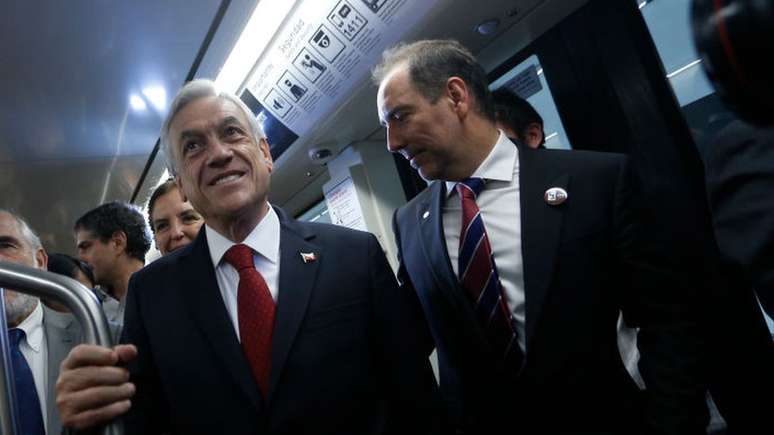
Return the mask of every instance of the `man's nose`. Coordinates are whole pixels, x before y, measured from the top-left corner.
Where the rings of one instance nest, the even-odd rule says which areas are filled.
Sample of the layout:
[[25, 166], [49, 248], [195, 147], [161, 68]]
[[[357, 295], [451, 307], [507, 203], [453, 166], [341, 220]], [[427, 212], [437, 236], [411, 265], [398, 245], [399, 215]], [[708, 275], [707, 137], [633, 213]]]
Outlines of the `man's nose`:
[[405, 146], [402, 137], [399, 133], [395, 128], [390, 128], [388, 125], [387, 130], [387, 147], [390, 152], [397, 152], [401, 150]]
[[218, 139], [213, 139], [208, 148], [209, 154], [207, 162], [209, 166], [222, 166], [230, 161], [233, 156], [233, 151], [230, 145]]

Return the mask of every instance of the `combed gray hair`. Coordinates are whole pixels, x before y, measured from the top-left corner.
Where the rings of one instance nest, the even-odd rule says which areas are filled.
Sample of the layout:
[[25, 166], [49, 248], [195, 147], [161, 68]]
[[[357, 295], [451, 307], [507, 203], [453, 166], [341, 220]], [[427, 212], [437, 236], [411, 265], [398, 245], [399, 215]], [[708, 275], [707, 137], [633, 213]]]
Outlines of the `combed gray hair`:
[[383, 52], [381, 61], [372, 71], [372, 79], [375, 85], [379, 86], [389, 73], [399, 65], [408, 65], [409, 74], [413, 87], [433, 105], [437, 102], [445, 88], [447, 80], [451, 77], [459, 77], [469, 86], [476, 100], [476, 107], [483, 116], [491, 121], [495, 121], [495, 113], [491, 95], [488, 89], [488, 82], [486, 73], [469, 50], [457, 41], [453, 40], [421, 40], [409, 44], [401, 43]]
[[196, 79], [185, 84], [178, 93], [171, 104], [169, 112], [163, 124], [160, 137], [161, 148], [164, 153], [168, 170], [174, 177], [177, 173], [176, 163], [176, 156], [174, 155], [174, 147], [171, 146], [170, 129], [171, 124], [177, 114], [192, 102], [201, 98], [211, 97], [215, 97], [229, 101], [236, 105], [243, 113], [248, 121], [250, 129], [256, 141], [266, 137], [256, 117], [241, 99], [232, 93], [220, 91], [212, 80], [206, 79]]
[[0, 214], [4, 213], [10, 215], [16, 222], [21, 234], [30, 246], [32, 249], [33, 253], [39, 249], [43, 248], [42, 244], [38, 236], [31, 228], [28, 224], [19, 214], [14, 211], [2, 208], [0, 208]]

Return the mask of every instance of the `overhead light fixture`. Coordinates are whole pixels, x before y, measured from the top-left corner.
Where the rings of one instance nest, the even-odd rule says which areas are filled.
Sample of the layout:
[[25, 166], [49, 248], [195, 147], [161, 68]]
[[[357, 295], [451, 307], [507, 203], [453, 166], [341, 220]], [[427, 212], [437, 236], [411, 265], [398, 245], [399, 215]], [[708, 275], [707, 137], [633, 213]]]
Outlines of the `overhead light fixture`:
[[130, 95], [129, 102], [132, 109], [136, 111], [144, 111], [148, 108], [144, 100], [139, 96], [135, 94], [131, 94], [133, 95]]
[[493, 19], [488, 19], [481, 22], [477, 25], [475, 29], [479, 34], [484, 35], [488, 35], [492, 34], [496, 31], [500, 24], [500, 20], [495, 18], [491, 18]]
[[160, 86], [151, 86], [143, 89], [142, 93], [153, 106], [160, 112], [164, 110], [166, 106], [166, 91], [164, 87]]
[[297, 1], [281, 0], [260, 0], [215, 80], [216, 84], [220, 90], [236, 93], [257, 61], [265, 50], [274, 35], [284, 23], [285, 19]]

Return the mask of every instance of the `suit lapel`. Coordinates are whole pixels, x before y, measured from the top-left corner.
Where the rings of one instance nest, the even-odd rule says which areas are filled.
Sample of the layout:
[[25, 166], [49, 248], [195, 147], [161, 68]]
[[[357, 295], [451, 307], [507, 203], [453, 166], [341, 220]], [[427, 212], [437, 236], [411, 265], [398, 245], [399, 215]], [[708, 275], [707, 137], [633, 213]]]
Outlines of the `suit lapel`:
[[55, 312], [43, 306], [43, 322], [47, 345], [47, 359], [46, 402], [48, 427], [50, 433], [58, 433], [60, 425], [53, 393], [59, 373], [59, 365], [67, 356], [72, 347], [80, 341], [80, 328], [72, 315]]
[[182, 288], [193, 317], [193, 323], [199, 327], [214, 351], [220, 358], [236, 384], [244, 392], [256, 409], [262, 409], [262, 399], [256, 383], [252, 376], [248, 363], [244, 355], [219, 290], [206, 239], [206, 231], [202, 230], [192, 245], [192, 249], [182, 254], [179, 260], [179, 269], [182, 276]]
[[557, 170], [554, 165], [545, 164], [541, 154], [546, 152], [519, 147], [520, 171], [520, 205], [522, 236], [522, 250], [526, 306], [526, 337], [527, 349], [535, 332], [552, 278], [561, 231], [564, 205], [552, 206], [547, 204], [544, 199], [545, 190], [554, 187], [561, 187], [569, 193], [568, 200], [572, 201], [572, 194], [569, 190], [570, 175]]
[[430, 266], [429, 270], [437, 284], [436, 288], [428, 290], [440, 292], [452, 308], [453, 312], [458, 313], [464, 326], [460, 329], [466, 333], [470, 334], [474, 341], [480, 343], [485, 341], [484, 334], [476, 318], [473, 306], [468, 299], [455, 274], [450, 261], [446, 244], [442, 215], [442, 205], [446, 197], [445, 181], [437, 181], [431, 185], [427, 201], [421, 203], [417, 210], [416, 218], [421, 232], [421, 244], [423, 253]]
[[[308, 241], [315, 236], [307, 227], [286, 218], [281, 210], [275, 209], [280, 218], [281, 225], [280, 242], [280, 265], [279, 288], [274, 329], [272, 339], [271, 384], [270, 382], [269, 401], [273, 397], [285, 363], [301, 323], [305, 316], [310, 297], [321, 262], [326, 261], [322, 248]], [[316, 260], [304, 262], [300, 253], [315, 253]]]
[[430, 269], [439, 287], [452, 305], [470, 308], [470, 304], [463, 299], [464, 292], [460, 285], [451, 265], [447, 249], [442, 217], [442, 206], [445, 196], [445, 183], [440, 180], [431, 185], [427, 201], [423, 201], [416, 210], [416, 217], [421, 234], [423, 253], [430, 265]]

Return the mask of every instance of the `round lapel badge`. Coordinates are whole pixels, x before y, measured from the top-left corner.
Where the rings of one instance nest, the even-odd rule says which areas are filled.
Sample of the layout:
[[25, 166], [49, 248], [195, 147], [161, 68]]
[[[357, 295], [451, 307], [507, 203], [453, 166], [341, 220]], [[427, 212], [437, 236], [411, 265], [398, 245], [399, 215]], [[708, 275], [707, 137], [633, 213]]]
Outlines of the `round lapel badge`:
[[568, 196], [567, 192], [563, 189], [559, 187], [554, 187], [547, 189], [544, 195], [544, 199], [546, 203], [552, 206], [556, 206], [561, 204], [567, 200]]

